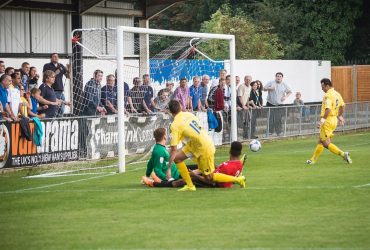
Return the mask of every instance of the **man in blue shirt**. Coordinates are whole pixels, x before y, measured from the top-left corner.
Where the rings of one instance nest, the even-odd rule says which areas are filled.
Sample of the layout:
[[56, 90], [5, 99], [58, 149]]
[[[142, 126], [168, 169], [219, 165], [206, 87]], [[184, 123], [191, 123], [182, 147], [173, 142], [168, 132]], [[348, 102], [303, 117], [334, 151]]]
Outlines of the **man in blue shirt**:
[[193, 84], [189, 89], [190, 95], [192, 102], [193, 111], [203, 111], [205, 110], [201, 102], [202, 92], [200, 86], [200, 77], [196, 76], [194, 76], [193, 79]]
[[[2, 112], [7, 115], [0, 115], [2, 120], [3, 119], [4, 119], [10, 122], [13, 120], [17, 120], [16, 116], [13, 113], [8, 102], [8, 89], [12, 81], [10, 76], [5, 74], [3, 74], [0, 78], [0, 101], [2, 105]], [[12, 119], [8, 118], [11, 117]]]
[[106, 77], [106, 85], [101, 88], [101, 101], [107, 111], [107, 114], [114, 114], [118, 113], [117, 106], [117, 88], [115, 85], [115, 78], [113, 74], [111, 74]]
[[101, 102], [101, 83], [103, 76], [103, 72], [100, 70], [95, 70], [94, 73], [94, 78], [87, 82], [84, 89], [84, 105], [82, 111], [82, 115], [87, 116], [91, 116], [99, 114], [104, 115], [108, 112], [106, 110], [103, 106]]
[[[55, 77], [55, 81], [52, 87], [54, 89], [56, 97], [61, 100], [65, 101], [64, 91], [63, 76], [64, 76], [69, 79], [69, 64], [66, 64], [66, 68], [63, 64], [59, 63], [59, 57], [57, 53], [52, 53], [50, 57], [51, 58], [51, 62], [47, 64], [45, 64], [43, 68], [43, 72], [47, 71], [45, 70], [50, 70], [54, 72], [56, 76]], [[63, 116], [64, 112], [64, 106], [62, 103], [62, 105], [58, 111], [57, 116], [59, 117]]]
[[142, 90], [145, 94], [144, 93], [143, 107], [145, 112], [149, 114], [153, 112], [154, 110], [154, 101], [153, 99], [154, 95], [154, 91], [152, 87], [150, 85], [150, 78], [149, 74], [144, 74], [143, 77], [143, 85], [141, 86]]
[[29, 76], [30, 66], [28, 62], [23, 62], [21, 66], [21, 80], [23, 87], [24, 87], [26, 92], [29, 90], [28, 87], [29, 80]]

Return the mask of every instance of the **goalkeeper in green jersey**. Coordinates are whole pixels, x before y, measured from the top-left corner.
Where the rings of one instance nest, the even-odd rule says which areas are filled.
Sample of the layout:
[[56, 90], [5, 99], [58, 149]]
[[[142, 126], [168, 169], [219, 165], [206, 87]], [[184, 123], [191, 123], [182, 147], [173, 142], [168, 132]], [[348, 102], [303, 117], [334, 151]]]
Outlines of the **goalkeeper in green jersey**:
[[170, 155], [165, 146], [167, 141], [167, 134], [165, 128], [157, 128], [153, 133], [156, 143], [153, 149], [151, 157], [147, 164], [146, 175], [142, 177], [142, 182], [148, 186], [161, 187], [180, 187], [184, 185], [184, 181], [182, 180], [175, 163], [172, 163], [171, 172], [172, 179], [166, 180], [166, 173], [168, 169], [168, 164]]

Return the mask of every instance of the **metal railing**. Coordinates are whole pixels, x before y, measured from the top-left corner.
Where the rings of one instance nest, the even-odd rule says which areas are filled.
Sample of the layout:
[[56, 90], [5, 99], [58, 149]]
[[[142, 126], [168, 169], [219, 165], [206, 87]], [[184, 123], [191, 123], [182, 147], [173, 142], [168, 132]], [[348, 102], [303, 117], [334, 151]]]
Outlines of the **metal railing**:
[[[314, 134], [320, 132], [316, 125], [320, 118], [321, 108], [321, 104], [317, 105], [292, 106], [270, 107], [265, 107], [262, 109], [253, 109], [246, 111], [238, 111], [238, 140], [242, 141], [255, 138], [257, 137], [263, 139]], [[355, 130], [358, 129], [369, 128], [370, 122], [370, 117], [369, 113], [370, 109], [370, 102], [347, 103], [346, 106], [344, 116], [346, 122], [343, 127], [338, 124], [337, 131]], [[224, 142], [226, 143], [230, 141], [228, 134], [229, 131], [224, 131]], [[224, 121], [229, 122], [229, 113], [224, 113]], [[225, 124], [225, 130], [229, 127]]]

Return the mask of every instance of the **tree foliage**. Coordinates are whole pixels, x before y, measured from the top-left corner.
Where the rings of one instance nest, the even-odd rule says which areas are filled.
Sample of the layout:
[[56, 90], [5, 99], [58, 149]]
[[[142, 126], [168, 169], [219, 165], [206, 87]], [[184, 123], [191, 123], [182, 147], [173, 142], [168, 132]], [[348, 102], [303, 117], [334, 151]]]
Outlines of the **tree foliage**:
[[[357, 44], [369, 48], [369, 31], [368, 12], [369, 8], [362, 8], [370, 5], [364, 0], [239, 0], [206, 0], [202, 1], [188, 0], [171, 8], [154, 21], [151, 21], [153, 27], [176, 30], [217, 32], [234, 34], [241, 37], [237, 37], [237, 58], [273, 58], [296, 59], [329, 60], [334, 64], [340, 64], [353, 55], [361, 55], [363, 48], [359, 48]], [[356, 25], [361, 15], [364, 23], [360, 29]], [[226, 11], [220, 7], [226, 5], [230, 7]], [[271, 40], [268, 46], [266, 36]], [[223, 25], [216, 25], [216, 21]], [[244, 31], [241, 26], [248, 29]], [[360, 42], [356, 42], [355, 37]], [[270, 52], [271, 57], [267, 56]]]
[[[281, 58], [284, 53], [277, 35], [270, 32], [272, 28], [268, 25], [257, 25], [243, 15], [239, 14], [231, 16], [230, 5], [225, 5], [213, 14], [211, 20], [203, 22], [201, 29], [202, 32], [226, 34], [231, 34], [235, 35], [236, 41], [236, 57], [239, 59], [247, 59], [251, 58], [256, 59], [272, 59]], [[214, 58], [228, 58], [229, 49], [227, 42], [221, 42], [218, 40], [213, 40], [202, 45], [202, 50], [207, 54]]]
[[332, 1], [320, 0], [305, 1], [297, 0], [275, 0], [273, 1], [264, 0], [256, 2], [253, 14], [254, 19], [259, 22], [269, 22], [274, 27], [274, 31], [278, 33], [286, 52], [286, 58], [291, 59], [301, 59], [330, 60], [335, 64], [342, 63], [345, 59], [346, 50], [351, 43], [356, 19], [360, 16], [361, 12], [360, 8], [362, 0], [330, 0]]

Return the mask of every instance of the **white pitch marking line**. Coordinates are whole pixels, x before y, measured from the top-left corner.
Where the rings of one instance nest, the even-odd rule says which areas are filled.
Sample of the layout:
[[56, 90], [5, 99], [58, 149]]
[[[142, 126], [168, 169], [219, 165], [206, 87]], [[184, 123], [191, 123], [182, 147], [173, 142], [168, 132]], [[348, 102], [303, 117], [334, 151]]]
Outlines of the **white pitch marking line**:
[[354, 186], [354, 188], [358, 188], [370, 186], [370, 183], [368, 183], [366, 184]]
[[95, 176], [87, 178], [76, 180], [64, 182], [53, 184], [42, 186], [30, 188], [16, 190], [12, 192], [18, 193], [17, 192], [29, 191], [32, 190], [48, 188], [58, 186], [62, 186], [60, 185], [75, 183], [89, 180], [96, 179], [104, 177], [109, 176], [116, 174], [117, 173], [110, 173], [108, 174], [99, 176]]

